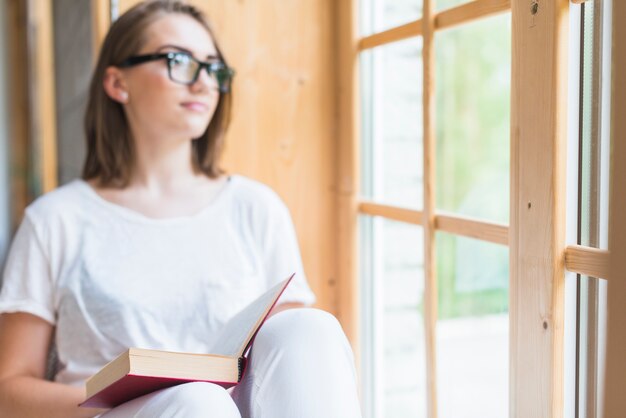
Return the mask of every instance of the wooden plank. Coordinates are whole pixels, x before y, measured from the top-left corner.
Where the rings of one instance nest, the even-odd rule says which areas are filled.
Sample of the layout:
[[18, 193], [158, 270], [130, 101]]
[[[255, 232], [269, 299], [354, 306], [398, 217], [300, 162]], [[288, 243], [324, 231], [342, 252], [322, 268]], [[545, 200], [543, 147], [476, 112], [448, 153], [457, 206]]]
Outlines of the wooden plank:
[[92, 38], [93, 45], [92, 49], [94, 56], [94, 62], [96, 61], [100, 51], [100, 47], [105, 37], [111, 23], [111, 0], [92, 0], [92, 32], [93, 40]]
[[[487, 222], [467, 217], [436, 213], [434, 228], [437, 230], [454, 234], [503, 245], [508, 245], [508, 226], [503, 224]], [[374, 216], [379, 216], [397, 221], [418, 225], [422, 225], [424, 221], [424, 216], [422, 211], [415, 210], [366, 201], [361, 201], [358, 206], [358, 213]]]
[[504, 245], [508, 245], [508, 225], [486, 222], [466, 217], [436, 214], [435, 225], [437, 230], [494, 243]]
[[[510, 0], [476, 0], [435, 14], [434, 23], [436, 30], [445, 29], [487, 17], [506, 12], [510, 10]], [[408, 38], [422, 35], [423, 23], [420, 19], [385, 31], [364, 37], [359, 42], [359, 50], [364, 50], [402, 40]]]
[[417, 20], [388, 30], [365, 37], [360, 40], [358, 46], [359, 50], [363, 50], [402, 40], [408, 38], [418, 36], [422, 34], [422, 20]]
[[33, 3], [36, 20], [35, 57], [35, 82], [38, 88], [37, 101], [31, 104], [39, 122], [37, 128], [38, 133], [33, 142], [40, 141], [41, 154], [39, 155], [41, 168], [40, 177], [41, 175], [42, 194], [57, 188], [57, 134], [54, 68], [54, 47], [52, 7], [52, 0], [39, 0]]
[[28, 4], [29, 46], [29, 101], [31, 129], [31, 156], [36, 177], [35, 188], [35, 194], [44, 193], [52, 190], [57, 187], [56, 116], [54, 66], [54, 50], [52, 21], [53, 21], [51, 0], [29, 0]]
[[[226, 147], [222, 163], [228, 171], [245, 175], [267, 184], [280, 195], [290, 210], [297, 234], [307, 278], [318, 298], [317, 307], [338, 314], [338, 242], [336, 238], [338, 197], [336, 107], [337, 78], [327, 76], [337, 72], [334, 38], [334, 0], [306, 0], [295, 2], [272, 0], [261, 2], [225, 2], [221, 0], [195, 0], [190, 2], [198, 6], [211, 20], [226, 57], [237, 72], [233, 90], [233, 118], [225, 139]], [[129, 5], [120, 5], [120, 10]]]
[[11, 158], [9, 162], [10, 166], [10, 178], [11, 188], [10, 199], [11, 227], [14, 231], [21, 221], [25, 208], [31, 199], [28, 189], [28, 150], [29, 132], [28, 81], [27, 75], [28, 69], [26, 10], [26, 3], [22, 1], [5, 1], [7, 13], [5, 21], [7, 25], [6, 31], [8, 47], [7, 62], [10, 63], [7, 73], [8, 79], [12, 81], [7, 85], [9, 98], [9, 118]]
[[435, 25], [434, 0], [424, 0], [423, 7], [422, 31], [423, 35], [423, 160], [424, 174], [423, 178], [424, 186], [423, 230], [424, 234], [424, 314], [427, 393], [426, 398], [428, 418], [437, 418], [436, 342], [437, 304], [438, 299], [435, 249], [436, 245], [435, 232], [436, 228], [435, 217], [435, 195], [436, 163], [435, 112], [435, 54], [434, 45]]
[[626, 409], [626, 397], [623, 392], [626, 385], [626, 362], [624, 358], [624, 347], [626, 347], [626, 328], [623, 323], [626, 316], [625, 296], [626, 292], [626, 217], [626, 194], [623, 189], [626, 182], [626, 166], [623, 162], [626, 157], [626, 119], [623, 112], [626, 107], [626, 43], [623, 42], [626, 37], [626, 1], [615, 0], [611, 3], [613, 8], [612, 93], [611, 107], [612, 111], [611, 143], [612, 147], [611, 164], [611, 194], [609, 246], [611, 252], [610, 269], [611, 280], [608, 285], [608, 322], [605, 383], [604, 388], [604, 418], [622, 418]]
[[357, 365], [361, 364], [359, 325], [359, 287], [357, 262], [358, 256], [357, 233], [358, 229], [357, 202], [359, 178], [359, 128], [360, 122], [359, 113], [358, 85], [357, 0], [347, 0], [335, 3], [335, 29], [337, 46], [335, 50], [336, 74], [338, 74], [339, 87], [335, 96], [337, 112], [336, 121], [338, 132], [336, 155], [338, 155], [337, 185], [338, 201], [337, 215], [338, 235], [338, 262], [337, 269], [338, 277], [337, 314], [352, 345], [357, 359]]
[[374, 216], [381, 216], [385, 218], [416, 225], [421, 225], [423, 222], [422, 212], [414, 210], [370, 202], [362, 201], [358, 206], [358, 212], [362, 214], [366, 214]]
[[[141, 1], [142, 0], [111, 0], [116, 4], [112, 5], [111, 6], [111, 7], [114, 11], [113, 15], [117, 14], [117, 17], [121, 16], [124, 13], [129, 9]], [[198, 3], [197, 1], [194, 3]]]
[[510, 283], [510, 417], [540, 418], [561, 418], [563, 414], [563, 333], [564, 305], [565, 169], [566, 122], [567, 84], [568, 0], [558, 0], [538, 3], [538, 9], [530, 8], [527, 0], [512, 0], [512, 74], [511, 149]]
[[597, 278], [609, 279], [609, 252], [605, 250], [575, 245], [566, 247], [565, 252], [565, 268], [569, 271]]
[[506, 12], [511, 9], [511, 0], [475, 0], [450, 9], [439, 12], [435, 19], [435, 25], [437, 30], [447, 29], [456, 26]]

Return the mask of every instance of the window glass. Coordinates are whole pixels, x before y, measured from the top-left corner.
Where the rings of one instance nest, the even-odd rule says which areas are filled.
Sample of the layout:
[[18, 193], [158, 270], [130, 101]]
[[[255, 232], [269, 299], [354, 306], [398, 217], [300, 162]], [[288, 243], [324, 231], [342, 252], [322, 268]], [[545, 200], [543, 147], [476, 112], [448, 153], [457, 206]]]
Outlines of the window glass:
[[361, 220], [362, 266], [361, 291], [362, 320], [364, 385], [363, 398], [366, 405], [366, 417], [387, 417], [426, 418], [426, 372], [423, 306], [424, 275], [423, 270], [423, 235], [421, 227], [383, 219], [364, 216]]
[[436, 136], [437, 140], [436, 185], [436, 209], [507, 224], [509, 219], [510, 123], [511, 33], [510, 21], [512, 16], [508, 13], [440, 32], [436, 36]]
[[439, 11], [444, 10], [474, 1], [475, 0], [435, 0], [436, 8]]
[[436, 233], [439, 307], [436, 337], [437, 356], [438, 414], [440, 418], [499, 418], [508, 416], [508, 359], [509, 345], [508, 286], [509, 280], [508, 247], [444, 233]]
[[607, 120], [610, 114], [610, 51], [607, 47], [609, 35], [602, 36], [607, 27], [603, 22], [602, 5], [608, 2], [600, 0], [596, 2], [589, 2], [581, 6], [582, 10], [581, 30], [583, 35], [581, 49], [582, 62], [581, 67], [581, 105], [579, 143], [579, 232], [578, 243], [582, 245], [606, 249], [608, 244], [608, 186], [610, 139], [610, 125]]
[[606, 353], [606, 320], [607, 298], [607, 281], [586, 276], [580, 276], [578, 281], [579, 285], [578, 302], [578, 342], [577, 347], [578, 371], [576, 385], [578, 394], [576, 402], [576, 416], [580, 418], [594, 418], [603, 416], [600, 410], [602, 402], [604, 375], [604, 361]]
[[422, 0], [361, 0], [360, 5], [360, 32], [361, 36], [366, 36], [393, 28], [420, 19], [422, 14]]
[[[568, 215], [576, 217], [576, 244], [608, 250], [608, 212], [610, 157], [610, 126], [611, 46], [611, 0], [595, 0], [576, 7], [580, 8], [580, 37], [576, 40], [580, 53], [580, 82], [578, 86], [580, 106], [577, 143], [578, 161], [571, 161], [578, 169], [576, 182], [577, 207], [568, 207]], [[576, 301], [576, 362], [574, 411], [576, 418], [596, 418], [602, 416], [602, 406], [606, 336], [607, 282], [601, 279], [577, 274]]]
[[363, 176], [361, 190], [364, 198], [394, 205], [408, 207], [420, 210], [423, 206], [423, 191], [422, 186], [423, 168], [422, 139], [423, 133], [422, 114], [422, 38], [413, 38], [365, 51], [361, 55], [361, 66], [362, 152], [361, 171]]

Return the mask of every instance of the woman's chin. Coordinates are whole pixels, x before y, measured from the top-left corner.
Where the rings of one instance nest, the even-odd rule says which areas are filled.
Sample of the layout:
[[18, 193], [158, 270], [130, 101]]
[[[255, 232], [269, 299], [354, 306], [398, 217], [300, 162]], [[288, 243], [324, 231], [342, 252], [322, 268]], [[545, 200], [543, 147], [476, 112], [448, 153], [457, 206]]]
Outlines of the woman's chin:
[[195, 138], [193, 139], [201, 137], [201, 136], [205, 133], [208, 126], [208, 122], [207, 124], [199, 124], [191, 126], [189, 125], [181, 129], [181, 133], [184, 132], [184, 137]]

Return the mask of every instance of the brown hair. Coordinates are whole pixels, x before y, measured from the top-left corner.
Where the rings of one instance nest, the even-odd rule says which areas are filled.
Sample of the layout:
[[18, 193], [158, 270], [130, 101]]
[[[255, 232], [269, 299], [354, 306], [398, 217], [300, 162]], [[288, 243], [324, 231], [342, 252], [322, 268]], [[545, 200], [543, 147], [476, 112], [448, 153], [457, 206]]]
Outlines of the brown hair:
[[[135, 148], [131, 132], [122, 105], [109, 97], [104, 90], [103, 81], [106, 68], [118, 64], [138, 52], [145, 43], [145, 29], [156, 20], [168, 14], [179, 13], [190, 16], [204, 26], [213, 39], [220, 59], [226, 62], [207, 19], [199, 10], [192, 6], [176, 0], [152, 0], [140, 3], [129, 10], [113, 23], [108, 32], [103, 43], [90, 85], [89, 98], [84, 123], [87, 145], [87, 154], [82, 174], [83, 180], [96, 179], [100, 186], [124, 187], [128, 185], [135, 162]], [[231, 103], [231, 94], [221, 93], [212, 119], [203, 135], [192, 140], [192, 163], [195, 170], [213, 179], [224, 172], [218, 165], [223, 145], [223, 138], [229, 123]]]

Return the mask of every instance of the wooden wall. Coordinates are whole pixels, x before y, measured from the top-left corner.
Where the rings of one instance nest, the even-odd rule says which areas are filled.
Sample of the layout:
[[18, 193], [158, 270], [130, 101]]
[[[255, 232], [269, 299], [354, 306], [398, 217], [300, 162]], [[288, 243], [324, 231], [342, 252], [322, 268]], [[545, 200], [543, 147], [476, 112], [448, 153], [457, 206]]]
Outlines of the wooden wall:
[[[335, 81], [333, 61], [333, 0], [300, 0], [296, 2], [280, 0], [196, 0], [192, 2], [201, 8], [211, 20], [222, 48], [230, 63], [237, 71], [233, 93], [234, 105], [233, 119], [227, 138], [225, 165], [229, 172], [244, 174], [270, 185], [284, 200], [290, 209], [296, 227], [306, 272], [310, 283], [318, 298], [318, 306], [336, 314], [337, 243], [336, 238], [336, 180]], [[118, 3], [120, 15], [138, 0], [123, 0]]]

